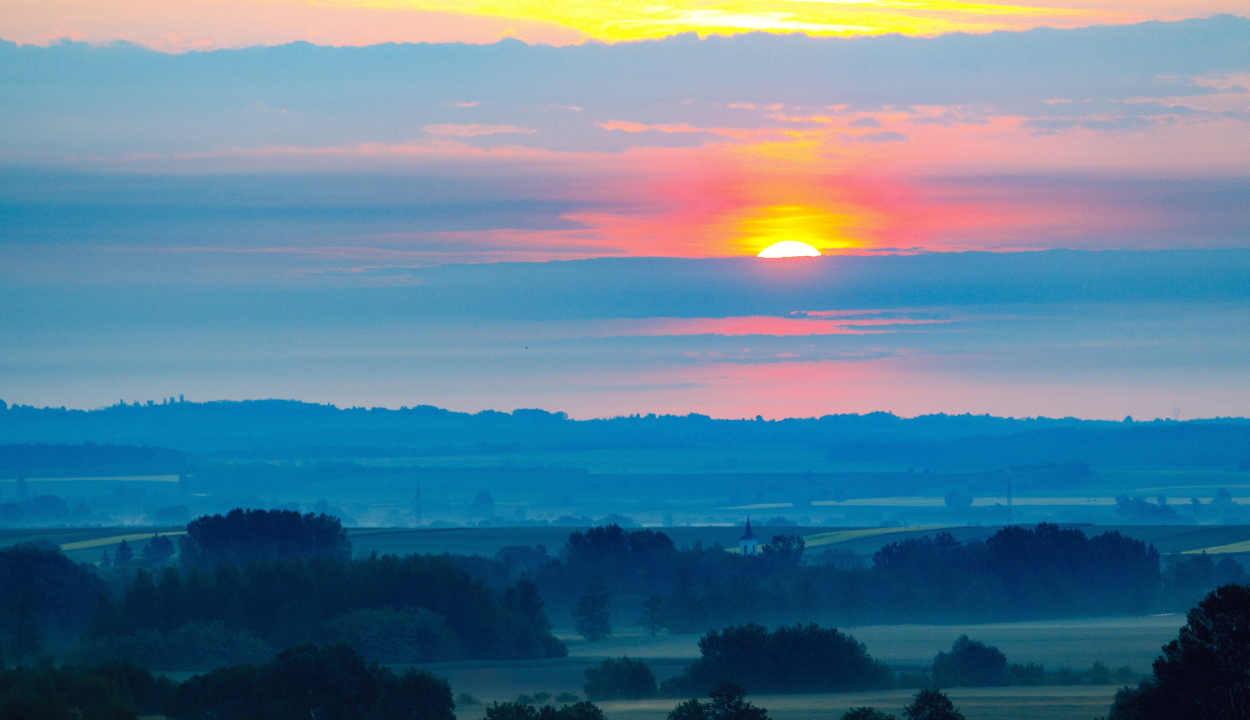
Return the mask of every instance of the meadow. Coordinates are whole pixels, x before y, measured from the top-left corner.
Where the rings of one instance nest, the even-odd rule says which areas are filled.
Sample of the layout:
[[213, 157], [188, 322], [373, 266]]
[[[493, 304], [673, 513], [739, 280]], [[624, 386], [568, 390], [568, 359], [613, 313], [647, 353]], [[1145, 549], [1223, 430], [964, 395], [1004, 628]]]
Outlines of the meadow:
[[[1087, 720], [1106, 715], [1117, 687], [1111, 686], [1043, 686], [1039, 687], [966, 688], [951, 689], [946, 693], [968, 720]], [[878, 692], [799, 695], [764, 695], [747, 697], [749, 701], [768, 710], [773, 720], [826, 720], [854, 707], [871, 706], [899, 717], [915, 692], [911, 690], [892, 690]], [[677, 701], [653, 699], [644, 701], [603, 703], [601, 707], [610, 720], [664, 720]], [[471, 707], [458, 709], [458, 717], [467, 720], [479, 717], [480, 710]]]
[[[1147, 674], [1162, 645], [1174, 638], [1185, 618], [1180, 614], [1134, 618], [1109, 618], [972, 625], [912, 625], [849, 627], [842, 630], [866, 644], [871, 655], [902, 671], [929, 667], [936, 652], [948, 650], [954, 639], [964, 633], [1000, 648], [1010, 661], [1043, 663], [1051, 672], [1065, 666], [1084, 671], [1096, 660], [1114, 668], [1129, 664], [1139, 677]], [[654, 638], [630, 632], [593, 644], [572, 636], [561, 636], [569, 645], [569, 658], [530, 661], [441, 663], [422, 666], [449, 680], [455, 693], [468, 693], [487, 703], [514, 699], [521, 694], [581, 692], [585, 669], [605, 657], [629, 656], [646, 659], [660, 681], [676, 675], [698, 652], [698, 635], [663, 635]], [[970, 718], [1079, 718], [1087, 720], [1104, 714], [1117, 686], [1057, 686], [951, 689], [950, 694]], [[897, 713], [914, 691], [892, 690], [882, 692], [751, 697], [753, 702], [769, 709], [771, 716], [780, 720], [833, 716], [850, 707], [869, 705]], [[642, 701], [603, 703], [604, 712], [613, 720], [663, 720], [676, 701], [668, 698]], [[463, 705], [458, 714], [463, 719], [480, 717], [481, 707]]]
[[[552, 526], [455, 528], [348, 528], [348, 534], [357, 558], [376, 552], [380, 554], [445, 553], [493, 557], [501, 548], [512, 545], [542, 545], [555, 557], [571, 532], [585, 528]], [[928, 526], [873, 528], [854, 527], [846, 528], [755, 525], [756, 536], [766, 540], [774, 535], [802, 535], [807, 542], [809, 560], [814, 560], [825, 549], [833, 548], [853, 552], [868, 559], [884, 545], [907, 538], [948, 531], [962, 542], [981, 541], [994, 534], [1000, 526]], [[1250, 525], [1222, 525], [1200, 526], [1100, 525], [1080, 527], [1088, 534], [1114, 531], [1155, 545], [1161, 554], [1207, 552], [1214, 555], [1234, 555], [1244, 562], [1250, 553]], [[122, 540], [141, 543], [156, 533], [174, 536], [184, 533], [181, 526], [144, 527], [143, 526], [87, 528], [0, 529], [0, 547], [26, 542], [54, 543], [75, 561], [95, 563], [106, 549], [111, 554]], [[717, 543], [729, 548], [735, 547], [742, 528], [723, 525], [715, 526], [655, 528], [671, 537], [678, 548], [700, 542], [707, 547]]]
[[[361, 556], [376, 551], [380, 553], [433, 553], [474, 554], [491, 557], [501, 548], [511, 545], [543, 545], [552, 556], [559, 551], [570, 533], [581, 527], [539, 527], [411, 529], [356, 528], [348, 530], [355, 554]], [[937, 525], [879, 528], [850, 527], [846, 528], [771, 526], [755, 523], [755, 534], [765, 540], [775, 535], [803, 535], [809, 549], [809, 561], [825, 549], [835, 547], [869, 558], [883, 546], [906, 538], [949, 532], [962, 542], [985, 540], [1002, 526], [943, 526]], [[1240, 554], [1250, 552], [1250, 525], [1216, 525], [1204, 526], [1182, 525], [1079, 525], [1087, 535], [1113, 531], [1155, 545], [1161, 554], [1207, 552], [1214, 554]], [[742, 532], [741, 527], [725, 526], [655, 528], [671, 537], [677, 548], [700, 542], [707, 546], [717, 543], [733, 548]]]

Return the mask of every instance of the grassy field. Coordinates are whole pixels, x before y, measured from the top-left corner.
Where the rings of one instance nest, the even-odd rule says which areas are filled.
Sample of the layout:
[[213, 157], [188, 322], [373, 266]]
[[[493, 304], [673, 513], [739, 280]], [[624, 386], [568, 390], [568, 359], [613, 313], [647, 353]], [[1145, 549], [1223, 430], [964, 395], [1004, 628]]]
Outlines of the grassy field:
[[[1084, 671], [1097, 660], [1113, 668], [1130, 665], [1138, 676], [1146, 675], [1161, 646], [1175, 637], [1184, 619], [1180, 614], [1135, 618], [1117, 618], [972, 625], [909, 625], [842, 628], [866, 645], [871, 656], [897, 668], [928, 668], [937, 652], [946, 650], [961, 633], [999, 647], [1011, 661], [1043, 663], [1051, 672], [1065, 666]], [[569, 658], [535, 661], [471, 661], [425, 665], [426, 669], [448, 679], [456, 693], [467, 692], [487, 702], [515, 699], [519, 694], [581, 692], [585, 669], [607, 657], [627, 656], [647, 659], [661, 682], [675, 675], [699, 653], [695, 634], [652, 637], [630, 633], [592, 644], [568, 636]], [[950, 692], [970, 718], [1079, 718], [1086, 720], [1105, 714], [1115, 687], [1048, 686], [1031, 688], [957, 689]], [[872, 693], [777, 696], [752, 699], [780, 720], [825, 716], [866, 703], [895, 713], [910, 697], [908, 690]], [[603, 707], [611, 720], [662, 720], [675, 702], [669, 699], [631, 703], [607, 703]], [[480, 718], [480, 709], [462, 708], [461, 718]]]
[[[873, 657], [897, 667], [929, 666], [937, 652], [949, 650], [952, 642], [963, 634], [1001, 648], [1011, 662], [1044, 664], [1054, 671], [1064, 665], [1083, 670], [1098, 660], [1113, 668], [1129, 665], [1137, 672], [1146, 672], [1164, 644], [1174, 638], [1186, 619], [1180, 613], [1142, 617], [1056, 620], [970, 625], [893, 625], [846, 627], [840, 629], [864, 643]], [[570, 657], [580, 658], [629, 656], [667, 660], [698, 657], [697, 635], [663, 635], [655, 638], [636, 634], [623, 634], [599, 643], [585, 643], [575, 636], [561, 637], [569, 645]]]
[[[553, 527], [516, 527], [510, 528], [387, 529], [362, 528], [349, 530], [355, 553], [362, 556], [374, 551], [382, 553], [437, 553], [476, 554], [490, 557], [506, 545], [543, 545], [555, 556], [570, 533], [581, 528]], [[865, 528], [791, 527], [757, 526], [754, 534], [765, 540], [776, 534], [798, 534], [804, 536], [814, 554], [828, 545], [870, 556], [886, 544], [904, 539], [947, 531], [963, 542], [984, 540], [996, 532], [999, 526]], [[1239, 553], [1250, 552], [1250, 525], [1208, 526], [1109, 526], [1081, 526], [1087, 534], [1115, 531], [1152, 544], [1163, 554], [1186, 552]], [[697, 541], [707, 545], [719, 543], [729, 548], [736, 545], [742, 529], [728, 526], [655, 528], [671, 537], [678, 547], [688, 546]]]
[[[968, 720], [1091, 720], [1106, 714], [1117, 688], [1113, 686], [1048, 686], [1044, 687], [974, 688], [949, 689], [948, 695]], [[910, 701], [914, 691], [894, 690], [880, 692], [798, 695], [771, 695], [749, 696], [749, 701], [768, 710], [773, 720], [823, 720], [837, 718], [839, 714], [853, 707], [868, 706], [899, 716], [903, 707]], [[610, 720], [664, 720], [678, 700], [658, 699], [645, 701], [604, 703], [600, 706]], [[458, 716], [463, 720], [480, 717], [483, 713], [476, 706], [459, 709]]]
[[[348, 533], [356, 556], [366, 556], [375, 551], [381, 554], [444, 553], [491, 556], [507, 545], [542, 545], [555, 557], [571, 532], [585, 528], [541, 526], [535, 527], [417, 529], [399, 528], [348, 528]], [[811, 558], [832, 546], [868, 557], [888, 543], [945, 531], [963, 542], [982, 541], [996, 532], [999, 526], [935, 526], [883, 528], [775, 527], [755, 526], [755, 534], [764, 540], [779, 534], [798, 534], [806, 538]], [[1239, 555], [1244, 563], [1250, 553], [1250, 525], [1173, 526], [1081, 526], [1087, 534], [1115, 531], [1154, 545], [1162, 554], [1202, 552]], [[157, 533], [176, 536], [184, 533], [184, 527], [152, 527], [126, 526], [91, 528], [0, 529], [0, 547], [26, 542], [48, 542], [61, 547], [73, 560], [96, 563], [105, 549], [112, 553], [123, 538], [134, 545]], [[700, 542], [707, 547], [717, 543], [729, 548], [736, 546], [742, 528], [725, 526], [655, 528], [670, 536], [679, 549]]]
[[[581, 695], [589, 662], [571, 658], [554, 661], [502, 663], [460, 663], [423, 666], [433, 673], [448, 678], [455, 694], [469, 693], [484, 704], [459, 706], [456, 713], [461, 720], [475, 720], [484, 716], [484, 705], [496, 701], [511, 700], [522, 694], [571, 692]], [[948, 694], [969, 720], [1089, 720], [1106, 714], [1118, 686], [1041, 686], [1037, 687], [957, 688], [947, 690]], [[749, 701], [767, 709], [774, 720], [805, 720], [809, 718], [834, 718], [851, 707], [870, 706], [898, 715], [914, 694], [915, 690], [890, 690], [872, 692], [750, 696]], [[665, 720], [669, 712], [680, 700], [664, 698], [639, 701], [613, 701], [598, 703], [610, 720]], [[677, 674], [682, 666], [672, 662], [652, 664], [657, 677], [662, 680]]]

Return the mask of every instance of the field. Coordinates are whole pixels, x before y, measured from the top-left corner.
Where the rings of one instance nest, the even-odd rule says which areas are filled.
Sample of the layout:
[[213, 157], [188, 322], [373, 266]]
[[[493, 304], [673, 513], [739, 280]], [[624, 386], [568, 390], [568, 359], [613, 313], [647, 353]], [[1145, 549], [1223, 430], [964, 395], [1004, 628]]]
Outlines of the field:
[[[1129, 664], [1139, 676], [1146, 673], [1163, 644], [1174, 638], [1184, 616], [1168, 615], [1148, 617], [1012, 623], [966, 626], [914, 625], [861, 627], [843, 629], [867, 645], [870, 654], [897, 668], [928, 666], [938, 651], [948, 650], [953, 639], [963, 633], [999, 647], [1013, 662], [1041, 662], [1051, 671], [1066, 666], [1085, 670], [1096, 660], [1115, 668]], [[688, 660], [698, 655], [697, 635], [658, 636], [626, 635], [591, 644], [568, 637], [570, 658], [538, 661], [440, 663], [423, 667], [449, 680], [455, 693], [466, 692], [485, 702], [515, 699], [519, 694], [581, 692], [585, 669], [605, 657], [645, 657], [660, 681], [678, 674]], [[1044, 686], [1025, 688], [952, 689], [949, 694], [970, 720], [1021, 718], [1049, 720], [1088, 720], [1106, 714], [1116, 686]], [[882, 692], [751, 697], [752, 702], [767, 708], [776, 720], [834, 717], [847, 708], [868, 705], [897, 714], [914, 691], [896, 690]], [[677, 701], [667, 699], [632, 702], [610, 702], [601, 704], [610, 720], [663, 720]], [[474, 720], [482, 715], [482, 706], [462, 706], [458, 715], [464, 720]]]
[[[370, 554], [447, 553], [491, 556], [507, 545], [542, 545], [555, 557], [570, 533], [583, 528], [541, 526], [533, 527], [416, 529], [400, 528], [349, 528], [348, 533], [357, 557]], [[931, 526], [884, 528], [772, 527], [756, 525], [755, 533], [764, 540], [778, 534], [796, 534], [806, 537], [812, 558], [831, 546], [854, 552], [867, 558], [889, 542], [946, 531], [964, 542], [984, 540], [998, 530], [999, 526]], [[1080, 526], [1088, 534], [1114, 531], [1153, 544], [1162, 554], [1207, 552], [1214, 555], [1238, 555], [1244, 564], [1250, 554], [1250, 525], [1176, 526]], [[0, 530], [0, 547], [25, 542], [47, 542], [60, 546], [74, 561], [97, 562], [105, 549], [111, 553], [122, 540], [141, 543], [155, 533], [175, 536], [183, 534], [184, 527], [124, 527], [16, 529]], [[717, 543], [733, 549], [741, 533], [741, 527], [717, 526], [654, 528], [670, 536], [679, 548], [700, 542], [707, 547]]]
[[[349, 531], [355, 553], [362, 556], [374, 551], [381, 553], [451, 553], [491, 556], [506, 545], [544, 545], [550, 554], [555, 555], [570, 533], [581, 528], [555, 527], [516, 527], [512, 528], [379, 529], [358, 528]], [[805, 537], [814, 555], [825, 548], [834, 546], [868, 557], [885, 545], [902, 539], [947, 531], [963, 542], [983, 540], [994, 534], [1000, 526], [932, 526], [885, 528], [773, 527], [755, 525], [755, 534], [764, 540], [778, 534], [797, 534]], [[1163, 554], [1205, 552], [1215, 554], [1240, 554], [1250, 552], [1250, 525], [1170, 525], [1164, 526], [1122, 525], [1090, 526], [1079, 526], [1088, 534], [1115, 531], [1154, 545]], [[679, 548], [701, 541], [706, 547], [716, 542], [728, 547], [736, 546], [742, 528], [724, 526], [655, 528], [671, 537]]]
[[[1059, 686], [1055, 687], [959, 688], [946, 691], [957, 708], [970, 720], [1087, 720], [1106, 715], [1117, 687], [1111, 686]], [[801, 695], [750, 696], [749, 701], [768, 710], [773, 720], [810, 720], [836, 718], [844, 711], [854, 707], [870, 706], [898, 716], [914, 694], [913, 690], [894, 690], [881, 692]], [[657, 700], [605, 703], [601, 706], [610, 720], [664, 720], [678, 700]], [[465, 720], [479, 717], [472, 707], [461, 709], [457, 716]]]

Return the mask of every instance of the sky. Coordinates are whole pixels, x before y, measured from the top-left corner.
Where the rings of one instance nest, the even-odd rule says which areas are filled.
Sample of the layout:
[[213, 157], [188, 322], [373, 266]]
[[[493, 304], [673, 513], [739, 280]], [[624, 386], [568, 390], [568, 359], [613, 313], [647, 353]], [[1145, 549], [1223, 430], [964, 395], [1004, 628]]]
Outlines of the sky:
[[[4, 1], [0, 9], [0, 398], [25, 404], [82, 407], [184, 394], [193, 399], [284, 397], [367, 407], [431, 404], [465, 410], [541, 407], [583, 417], [652, 412], [779, 417], [879, 410], [1116, 418], [1247, 414], [1250, 305], [1250, 11], [1244, 3], [1056, 2], [1021, 5], [948, 2], [792, 2], [584, 3], [216, 1], [91, 3]], [[809, 243], [825, 257], [761, 260], [755, 254], [782, 239]]]

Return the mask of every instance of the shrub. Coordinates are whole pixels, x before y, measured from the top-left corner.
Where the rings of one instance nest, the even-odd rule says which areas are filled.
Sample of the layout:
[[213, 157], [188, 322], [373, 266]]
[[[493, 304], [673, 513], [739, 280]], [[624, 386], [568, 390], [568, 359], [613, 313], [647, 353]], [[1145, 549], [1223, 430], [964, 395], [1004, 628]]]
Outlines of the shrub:
[[642, 660], [623, 657], [619, 659], [606, 659], [597, 667], [584, 670], [587, 679], [584, 690], [589, 700], [599, 700], [622, 699], [629, 700], [653, 697], [657, 694], [656, 678], [649, 666]]
[[837, 692], [888, 688], [893, 683], [889, 669], [869, 656], [863, 644], [833, 628], [822, 628], [814, 624], [778, 628], [771, 632], [759, 625], [750, 624], [707, 633], [700, 641], [701, 657], [686, 668], [683, 674], [664, 683], [663, 690], [670, 693], [698, 693], [720, 681], [728, 681], [745, 687], [754, 692]]
[[949, 698], [939, 690], [935, 688], [921, 690], [913, 698], [913, 702], [904, 709], [903, 713], [905, 720], [964, 720], [964, 716], [955, 708]]
[[1006, 658], [997, 648], [972, 640], [966, 635], [962, 635], [954, 642], [950, 653], [939, 652], [934, 660], [932, 674], [934, 684], [939, 687], [951, 687], [970, 686], [979, 687], [1008, 685], [1008, 666]]

